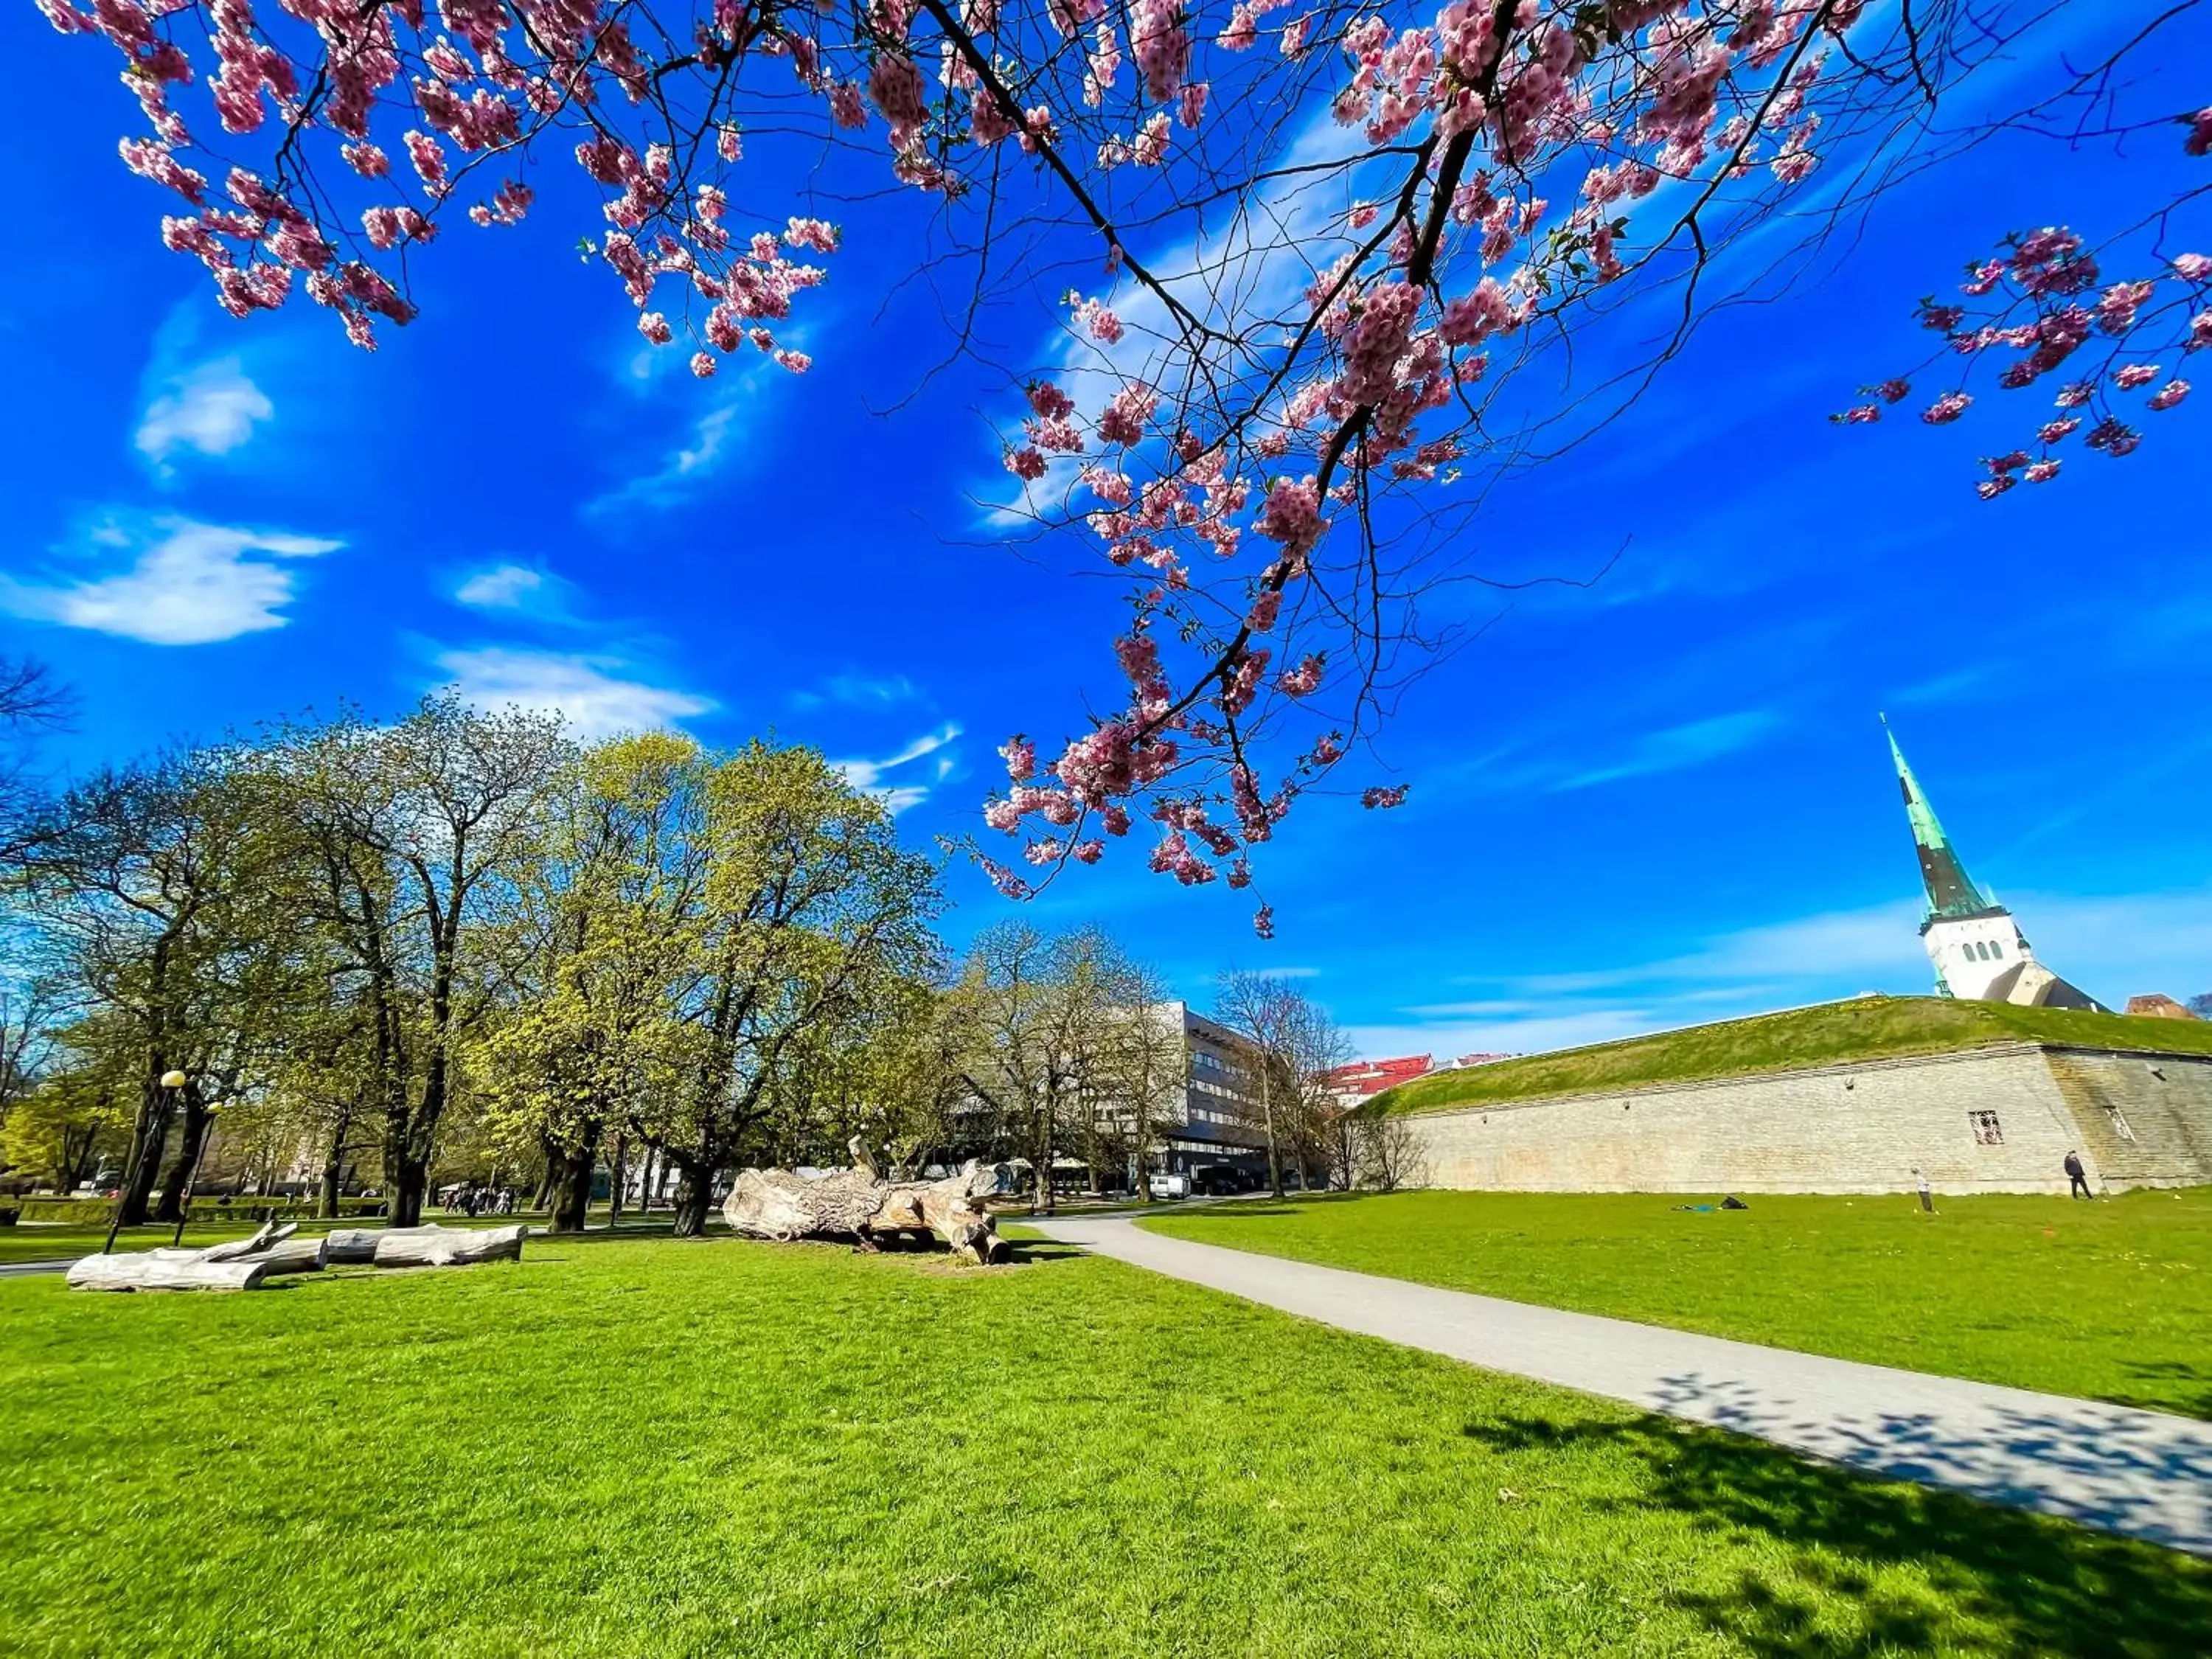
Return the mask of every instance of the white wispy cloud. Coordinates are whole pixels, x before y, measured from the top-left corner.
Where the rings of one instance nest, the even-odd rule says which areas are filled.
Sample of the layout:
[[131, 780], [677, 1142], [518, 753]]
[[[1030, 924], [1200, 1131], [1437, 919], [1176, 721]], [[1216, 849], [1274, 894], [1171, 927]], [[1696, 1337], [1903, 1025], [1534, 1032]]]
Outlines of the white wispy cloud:
[[1751, 746], [1764, 739], [1782, 724], [1779, 716], [1769, 711], [1742, 711], [1648, 733], [1636, 739], [1626, 754], [1613, 761], [1565, 776], [1550, 786], [1555, 791], [1575, 790], [1636, 777], [1664, 773], [1697, 765]]
[[1992, 669], [1976, 665], [1911, 684], [1891, 694], [1887, 701], [1896, 705], [1912, 706], [1943, 704], [1956, 701], [1988, 684], [1995, 676]]
[[163, 466], [176, 452], [188, 450], [208, 455], [223, 455], [247, 442], [258, 423], [272, 418], [275, 411], [271, 401], [244, 372], [238, 357], [229, 356], [206, 362], [168, 376], [146, 405], [135, 436], [136, 447], [157, 466]]
[[523, 566], [504, 563], [471, 574], [454, 589], [453, 597], [459, 604], [480, 609], [519, 610], [546, 590], [546, 578], [542, 572]]
[[830, 676], [817, 687], [792, 692], [790, 702], [799, 708], [817, 708], [830, 702], [850, 707], [882, 708], [917, 700], [921, 691], [907, 676], [896, 674], [878, 676], [848, 673]]
[[[944, 750], [963, 733], [957, 723], [949, 722], [915, 739], [893, 754], [882, 759], [851, 758], [834, 760], [830, 763], [854, 787], [878, 797], [893, 813], [902, 811], [927, 799], [931, 786], [912, 782], [886, 782], [886, 775]], [[951, 769], [942, 760], [934, 769], [935, 777], [940, 781]]]
[[485, 708], [514, 708], [561, 714], [574, 735], [586, 741], [677, 725], [681, 720], [709, 712], [716, 706], [711, 698], [635, 678], [631, 665], [618, 657], [492, 646], [444, 651], [434, 660], [441, 673], [466, 701]]
[[107, 565], [127, 560], [127, 568], [90, 576], [50, 570], [40, 581], [0, 576], [0, 606], [19, 616], [170, 647], [210, 643], [287, 625], [283, 610], [295, 596], [297, 577], [283, 562], [316, 556], [340, 547], [341, 542], [273, 530], [216, 525], [166, 515], [149, 520], [111, 520], [89, 532], [71, 553], [75, 561]]

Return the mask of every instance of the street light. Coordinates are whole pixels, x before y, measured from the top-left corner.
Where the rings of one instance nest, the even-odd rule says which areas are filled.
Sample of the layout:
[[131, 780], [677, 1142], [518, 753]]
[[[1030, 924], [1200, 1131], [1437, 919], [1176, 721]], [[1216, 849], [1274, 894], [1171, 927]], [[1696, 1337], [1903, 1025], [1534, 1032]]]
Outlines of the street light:
[[173, 1248], [179, 1244], [189, 1215], [189, 1211], [198, 1170], [211, 1138], [216, 1115], [222, 1108], [223, 1103], [210, 1102], [206, 1107], [201, 1132], [180, 1201], [179, 1216], [172, 1242]]
[[[114, 1204], [109, 1231], [100, 1254], [110, 1254], [118, 1231], [124, 1207], [128, 1201], [132, 1176], [137, 1166], [136, 1160], [126, 1165]], [[173, 1091], [182, 1091], [190, 1082], [186, 1073], [178, 1068], [163, 1072], [158, 1080], [158, 1087]], [[151, 1148], [154, 1156], [158, 1159], [159, 1146]], [[139, 1149], [141, 1158], [145, 1155], [147, 1149], [142, 1146]]]

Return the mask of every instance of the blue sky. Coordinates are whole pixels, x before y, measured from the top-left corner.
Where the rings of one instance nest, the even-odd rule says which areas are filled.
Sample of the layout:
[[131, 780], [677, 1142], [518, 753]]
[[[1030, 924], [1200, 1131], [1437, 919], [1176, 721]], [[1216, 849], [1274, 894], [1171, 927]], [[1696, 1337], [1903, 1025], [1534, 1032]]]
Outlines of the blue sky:
[[[1127, 857], [1064, 881], [1031, 907], [1042, 921], [1107, 921], [1203, 1003], [1212, 973], [1232, 963], [1297, 971], [1370, 1054], [1538, 1048], [1870, 989], [1925, 990], [1912, 853], [1875, 714], [1885, 708], [1973, 872], [2014, 907], [2044, 958], [2102, 1000], [2212, 989], [2212, 732], [2205, 724], [2212, 579], [2203, 562], [2203, 399], [2160, 417], [2134, 458], [2075, 457], [2061, 481], [1983, 505], [1970, 490], [1976, 455], [2009, 445], [2021, 419], [1998, 398], [1957, 428], [1832, 428], [1824, 414], [1921, 349], [1909, 307], [2009, 227], [2066, 222], [2094, 235], [2178, 157], [2112, 158], [2026, 138], [1994, 143], [1887, 199], [1847, 260], [1784, 304], [1725, 313], [1601, 441], [1496, 494], [1461, 550], [1493, 577], [1607, 573], [1589, 589], [1453, 590], [1440, 607], [1487, 630], [1409, 689], [1377, 759], [1415, 788], [1395, 814], [1316, 800], [1259, 866], [1280, 937], [1256, 942], [1244, 895], [1181, 889]], [[159, 247], [161, 194], [113, 160], [135, 118], [100, 47], [62, 40], [20, 7], [0, 27], [33, 108], [15, 126], [20, 201], [0, 238], [0, 635], [50, 660], [82, 698], [79, 729], [52, 746], [64, 767], [343, 699], [387, 711], [448, 680], [485, 699], [557, 702], [587, 732], [669, 720], [713, 743], [764, 732], [817, 744], [893, 798], [913, 838], [972, 831], [1006, 733], [1025, 728], [1050, 749], [1113, 694], [1110, 592], [1004, 544], [970, 495], [994, 485], [1000, 379], [964, 365], [925, 380], [946, 344], [938, 300], [921, 284], [883, 295], [916, 259], [923, 209], [871, 208], [792, 339], [817, 360], [803, 380], [769, 368], [701, 384], [643, 355], [617, 288], [569, 252], [590, 209], [550, 191], [520, 231], [453, 229], [416, 274], [423, 318], [368, 357], [307, 307], [238, 324], [214, 307], [197, 266]], [[1021, 350], [1044, 338], [1054, 284], [1043, 277], [993, 324]], [[1008, 910], [964, 866], [950, 871], [957, 936]], [[2165, 61], [2204, 61], [2203, 28]]]

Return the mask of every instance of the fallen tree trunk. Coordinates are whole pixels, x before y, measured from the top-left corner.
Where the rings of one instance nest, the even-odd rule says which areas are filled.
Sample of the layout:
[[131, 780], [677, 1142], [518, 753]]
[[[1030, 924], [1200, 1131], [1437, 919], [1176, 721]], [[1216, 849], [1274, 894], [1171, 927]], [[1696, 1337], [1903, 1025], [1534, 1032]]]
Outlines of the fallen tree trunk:
[[258, 1258], [208, 1262], [196, 1252], [157, 1251], [88, 1256], [76, 1262], [67, 1273], [67, 1285], [73, 1289], [114, 1291], [172, 1290], [250, 1290], [258, 1287], [270, 1273], [269, 1262]]
[[372, 1261], [379, 1267], [470, 1265], [491, 1261], [515, 1261], [520, 1258], [523, 1240], [530, 1231], [525, 1224], [493, 1229], [450, 1229], [435, 1226], [387, 1231], [375, 1245]]
[[277, 1273], [316, 1270], [322, 1265], [323, 1247], [320, 1241], [290, 1241], [296, 1226], [266, 1223], [249, 1237], [197, 1249], [166, 1248], [139, 1253], [87, 1256], [74, 1265], [66, 1276], [71, 1288], [109, 1290], [192, 1289], [251, 1290]]
[[[516, 1259], [527, 1227], [520, 1224], [493, 1230], [447, 1228], [433, 1224], [411, 1228], [335, 1230], [328, 1235], [329, 1264], [400, 1266], [462, 1264], [481, 1260]], [[481, 1255], [449, 1244], [448, 1241], [487, 1241], [493, 1242]], [[450, 1249], [456, 1252], [448, 1258], [439, 1252]]]
[[854, 1169], [811, 1178], [785, 1170], [743, 1170], [724, 1205], [724, 1213], [732, 1231], [744, 1236], [786, 1242], [805, 1237], [849, 1237], [872, 1249], [881, 1238], [908, 1233], [935, 1234], [954, 1251], [986, 1264], [1003, 1258], [1007, 1248], [981, 1200], [996, 1188], [995, 1178], [981, 1173], [973, 1159], [957, 1175], [934, 1182], [884, 1181], [858, 1141], [854, 1142]]
[[280, 1240], [250, 1254], [242, 1252], [218, 1258], [209, 1253], [159, 1248], [148, 1255], [167, 1260], [203, 1260], [211, 1261], [251, 1261], [265, 1265], [267, 1278], [324, 1270], [328, 1241], [319, 1238], [293, 1238]]

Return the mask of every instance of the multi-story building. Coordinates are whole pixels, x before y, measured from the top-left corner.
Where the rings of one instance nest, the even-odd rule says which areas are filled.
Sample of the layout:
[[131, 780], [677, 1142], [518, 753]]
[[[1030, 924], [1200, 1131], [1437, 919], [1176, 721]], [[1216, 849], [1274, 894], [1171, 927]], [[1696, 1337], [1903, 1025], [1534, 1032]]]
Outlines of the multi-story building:
[[1182, 1035], [1183, 1063], [1180, 1078], [1172, 1079], [1155, 1106], [1152, 1173], [1183, 1174], [1209, 1164], [1231, 1164], [1263, 1176], [1267, 1167], [1265, 1113], [1257, 1092], [1257, 1067], [1250, 1044], [1226, 1027], [1200, 1014], [1182, 1001], [1155, 1004], [1151, 1015], [1170, 1030], [1179, 1028]]

